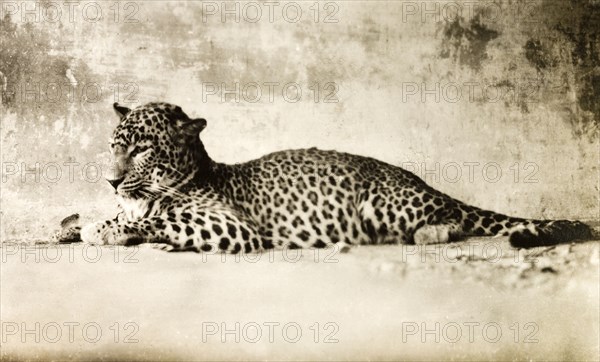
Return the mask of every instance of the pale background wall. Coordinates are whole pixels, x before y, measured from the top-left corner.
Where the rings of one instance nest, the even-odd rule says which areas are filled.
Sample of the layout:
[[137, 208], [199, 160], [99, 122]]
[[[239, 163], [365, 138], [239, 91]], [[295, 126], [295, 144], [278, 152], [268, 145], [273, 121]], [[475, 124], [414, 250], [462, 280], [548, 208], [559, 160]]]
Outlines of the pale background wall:
[[[205, 117], [210, 123], [202, 138], [213, 159], [239, 163], [276, 150], [314, 146], [366, 155], [409, 168], [422, 176], [424, 167], [434, 171], [425, 179], [437, 188], [467, 202], [506, 213], [535, 218], [598, 218], [598, 124], [600, 116], [600, 6], [597, 1], [497, 1], [474, 7], [473, 2], [361, 1], [297, 1], [287, 6], [287, 19], [282, 16], [284, 1], [275, 6], [272, 23], [265, 3], [258, 4], [264, 13], [256, 23], [255, 3], [239, 2], [240, 23], [230, 15], [222, 22], [222, 2], [176, 1], [134, 2], [82, 2], [70, 15], [63, 2], [25, 3], [38, 15], [24, 13], [21, 2], [2, 2], [0, 84], [2, 88], [2, 181], [1, 186], [2, 238], [44, 237], [62, 217], [78, 211], [85, 217], [109, 216], [114, 208], [110, 186], [93, 173], [106, 157], [107, 140], [117, 120], [110, 106], [115, 100], [132, 106], [158, 100], [179, 104], [189, 115]], [[241, 100], [206, 94], [210, 87], [223, 83], [230, 89], [239, 83]], [[281, 85], [292, 82], [302, 90], [302, 99], [295, 103], [284, 100]], [[263, 93], [257, 103], [247, 101], [255, 96], [247, 85], [257, 82]], [[265, 82], [278, 82], [271, 102]], [[332, 92], [331, 82], [337, 87], [331, 103], [323, 102]], [[298, 7], [303, 11], [299, 22], [292, 22]], [[94, 21], [98, 3], [104, 17]], [[477, 163], [470, 179], [468, 163]], [[52, 87], [58, 82], [62, 97]], [[320, 88], [316, 103], [313, 89]]]

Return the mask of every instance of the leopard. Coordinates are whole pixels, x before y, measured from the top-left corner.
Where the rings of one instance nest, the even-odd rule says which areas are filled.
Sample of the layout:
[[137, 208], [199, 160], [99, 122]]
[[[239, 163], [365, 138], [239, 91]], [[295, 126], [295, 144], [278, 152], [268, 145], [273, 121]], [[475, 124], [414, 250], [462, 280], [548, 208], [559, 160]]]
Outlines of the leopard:
[[563, 220], [542, 220], [514, 217], [468, 205], [433, 188], [415, 174], [397, 166], [373, 158], [335, 151], [313, 148], [278, 151], [244, 163], [228, 164], [214, 161], [205, 149], [201, 135], [207, 124], [206, 118], [190, 118], [179, 106], [162, 102], [152, 102], [132, 109], [115, 103], [113, 107], [119, 119], [109, 144], [113, 169], [107, 180], [113, 188], [121, 211], [114, 219], [94, 222], [80, 229], [81, 240], [88, 243], [123, 245], [153, 244], [167, 246], [169, 251], [219, 252], [231, 254], [260, 252], [272, 249], [301, 249], [383, 244], [428, 244], [453, 242], [472, 236], [507, 236], [512, 247], [529, 248], [589, 239], [593, 233], [589, 225], [579, 221]]

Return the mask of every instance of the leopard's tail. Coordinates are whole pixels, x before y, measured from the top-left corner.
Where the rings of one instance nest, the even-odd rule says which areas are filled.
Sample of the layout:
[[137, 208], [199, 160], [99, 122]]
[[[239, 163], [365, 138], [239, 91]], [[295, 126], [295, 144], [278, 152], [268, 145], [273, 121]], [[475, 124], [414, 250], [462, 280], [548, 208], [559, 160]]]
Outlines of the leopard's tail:
[[467, 235], [508, 235], [511, 246], [518, 248], [529, 248], [539, 246], [547, 246], [570, 242], [576, 240], [582, 240], [591, 239], [593, 235], [592, 230], [589, 226], [579, 221], [561, 220], [537, 220], [512, 217], [459, 203], [457, 208], [460, 212], [463, 233]]
[[538, 246], [547, 246], [570, 242], [576, 240], [586, 240], [592, 238], [592, 231], [589, 226], [579, 221], [563, 220], [532, 220], [530, 225], [519, 225], [509, 232], [509, 241], [512, 246], [518, 248], [526, 248]]

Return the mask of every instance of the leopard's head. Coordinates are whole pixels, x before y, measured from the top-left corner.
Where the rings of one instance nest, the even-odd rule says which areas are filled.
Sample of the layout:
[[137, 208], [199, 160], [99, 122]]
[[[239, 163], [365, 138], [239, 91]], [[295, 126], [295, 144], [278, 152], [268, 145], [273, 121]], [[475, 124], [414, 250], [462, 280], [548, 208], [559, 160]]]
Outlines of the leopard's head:
[[155, 194], [170, 190], [177, 190], [194, 178], [200, 166], [210, 161], [198, 136], [206, 126], [206, 120], [202, 118], [191, 119], [177, 106], [165, 103], [151, 103], [132, 109], [114, 103], [114, 108], [121, 121], [114, 131], [110, 144], [112, 167], [107, 179], [119, 195], [131, 198], [147, 198]]

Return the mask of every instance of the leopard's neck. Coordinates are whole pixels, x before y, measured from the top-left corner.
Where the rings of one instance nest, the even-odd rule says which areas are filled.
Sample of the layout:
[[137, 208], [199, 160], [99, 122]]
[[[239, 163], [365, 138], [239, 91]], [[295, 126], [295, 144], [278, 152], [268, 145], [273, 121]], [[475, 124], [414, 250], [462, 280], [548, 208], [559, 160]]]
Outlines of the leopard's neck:
[[234, 198], [235, 189], [244, 181], [243, 171], [244, 173], [244, 164], [229, 164], [212, 161], [203, 169], [199, 168], [193, 181], [187, 190], [192, 190], [196, 189], [200, 190], [206, 188], [216, 190], [224, 196], [228, 198]]

